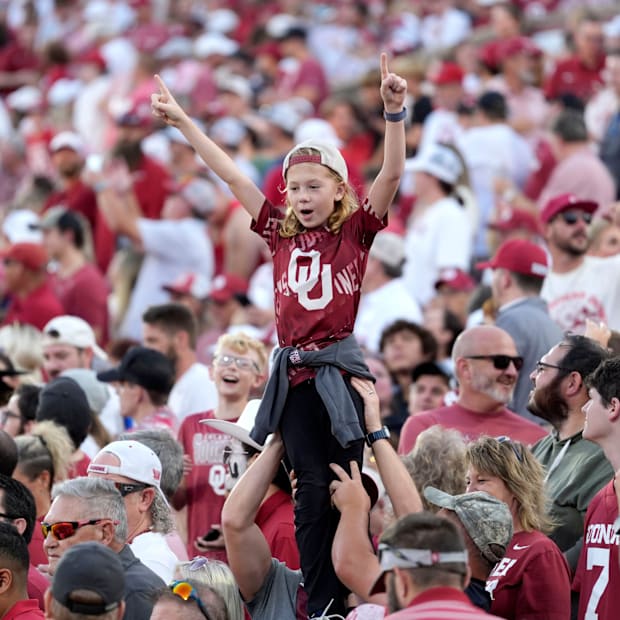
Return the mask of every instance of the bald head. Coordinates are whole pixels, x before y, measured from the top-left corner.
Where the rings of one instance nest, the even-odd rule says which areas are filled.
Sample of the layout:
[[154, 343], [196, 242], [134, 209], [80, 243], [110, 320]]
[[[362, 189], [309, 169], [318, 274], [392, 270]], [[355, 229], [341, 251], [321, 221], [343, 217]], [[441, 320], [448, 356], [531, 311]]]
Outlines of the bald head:
[[457, 338], [453, 348], [453, 360], [455, 361], [459, 358], [474, 355], [497, 355], [499, 354], [513, 356], [517, 355], [516, 347], [512, 338], [509, 334], [502, 329], [495, 326], [487, 325], [481, 325], [472, 327], [462, 332]]

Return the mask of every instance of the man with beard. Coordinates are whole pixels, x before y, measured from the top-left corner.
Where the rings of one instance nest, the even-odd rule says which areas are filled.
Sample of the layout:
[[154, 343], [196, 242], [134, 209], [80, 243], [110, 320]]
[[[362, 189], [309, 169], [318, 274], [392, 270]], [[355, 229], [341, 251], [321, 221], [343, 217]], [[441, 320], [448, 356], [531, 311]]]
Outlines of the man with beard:
[[481, 435], [498, 436], [507, 436], [528, 445], [534, 443], [545, 435], [545, 431], [539, 426], [508, 410], [505, 405], [512, 399], [519, 369], [523, 366], [523, 358], [518, 356], [515, 343], [507, 332], [495, 326], [481, 325], [465, 330], [456, 340], [452, 354], [456, 376], [459, 386], [458, 398], [454, 404], [418, 414], [409, 417], [402, 429], [399, 445], [399, 454], [407, 454], [413, 448], [419, 433], [431, 426], [438, 424], [445, 428], [453, 428], [459, 431], [468, 439], [475, 439]]
[[605, 322], [611, 329], [620, 330], [620, 255], [602, 258], [586, 255], [589, 244], [588, 228], [599, 205], [591, 200], [581, 199], [572, 194], [562, 194], [549, 200], [542, 211], [540, 216], [545, 228], [544, 234], [551, 257], [552, 268], [546, 277], [540, 296], [548, 303], [550, 317], [565, 330], [583, 332], [588, 318], [598, 322]]
[[540, 359], [530, 377], [534, 383], [527, 408], [534, 414], [548, 421], [553, 427], [552, 432], [533, 447], [533, 453], [547, 470], [546, 485], [548, 496], [551, 501], [550, 514], [556, 526], [550, 536], [565, 554], [572, 570], [577, 566], [586, 511], [593, 497], [613, 476], [613, 470], [599, 446], [583, 438], [585, 418], [582, 408], [588, 400], [588, 390], [584, 380], [610, 355], [594, 341], [583, 336], [569, 334]]
[[169, 396], [168, 405], [180, 422], [190, 414], [214, 409], [218, 398], [214, 382], [211, 378], [208, 367], [198, 362], [195, 349], [197, 336], [197, 320], [188, 308], [180, 304], [163, 304], [149, 307], [142, 317], [143, 345], [158, 351], [168, 357], [174, 366], [175, 374], [175, 381]]

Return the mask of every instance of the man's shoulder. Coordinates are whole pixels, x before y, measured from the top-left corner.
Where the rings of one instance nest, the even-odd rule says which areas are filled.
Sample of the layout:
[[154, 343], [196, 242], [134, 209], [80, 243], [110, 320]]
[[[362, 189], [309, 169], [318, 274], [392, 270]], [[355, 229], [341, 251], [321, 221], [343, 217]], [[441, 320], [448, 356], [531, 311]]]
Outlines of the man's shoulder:
[[128, 592], [135, 590], [152, 589], [158, 589], [164, 585], [163, 581], [160, 577], [137, 558], [128, 545], [125, 545], [123, 549], [118, 553], [126, 576], [126, 587]]

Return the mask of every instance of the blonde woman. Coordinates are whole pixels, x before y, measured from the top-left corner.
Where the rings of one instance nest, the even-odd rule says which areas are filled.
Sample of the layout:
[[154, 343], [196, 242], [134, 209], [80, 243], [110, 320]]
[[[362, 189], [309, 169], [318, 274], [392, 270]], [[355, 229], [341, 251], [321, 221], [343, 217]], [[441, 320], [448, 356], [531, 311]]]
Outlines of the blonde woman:
[[[29, 435], [21, 435], [15, 438], [18, 450], [18, 461], [13, 477], [27, 487], [34, 497], [38, 525], [42, 520], [49, 510], [51, 503], [51, 491], [53, 484], [66, 478], [74, 448], [73, 444], [66, 430], [51, 421], [44, 421], [36, 424]], [[47, 557], [43, 549], [43, 537], [40, 527], [36, 526], [29, 547], [29, 551], [32, 565], [47, 564]]]
[[507, 437], [494, 438], [483, 436], [467, 445], [468, 470], [467, 475], [467, 492], [483, 491], [506, 503], [512, 513], [514, 534], [503, 559], [499, 561], [489, 576], [486, 588], [491, 597], [491, 613], [509, 620], [528, 618], [544, 618], [548, 620], [565, 620], [570, 617], [570, 577], [567, 563], [559, 549], [545, 534], [553, 527], [547, 513], [547, 503], [544, 488], [544, 470], [529, 449], [522, 444]]

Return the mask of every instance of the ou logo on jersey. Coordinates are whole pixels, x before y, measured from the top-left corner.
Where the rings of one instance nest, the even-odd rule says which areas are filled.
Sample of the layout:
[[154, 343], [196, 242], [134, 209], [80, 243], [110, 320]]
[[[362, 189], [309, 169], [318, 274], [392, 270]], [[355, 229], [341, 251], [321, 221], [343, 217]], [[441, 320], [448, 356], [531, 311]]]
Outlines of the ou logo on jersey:
[[[288, 268], [288, 287], [297, 294], [299, 303], [307, 310], [320, 310], [326, 307], [333, 299], [332, 271], [330, 264], [321, 265], [321, 255], [317, 250], [305, 251], [296, 248], [290, 256]], [[320, 283], [321, 297], [310, 298], [309, 294]], [[305, 259], [310, 259], [310, 265], [300, 263], [300, 259]], [[308, 263], [304, 260], [303, 263]]]

